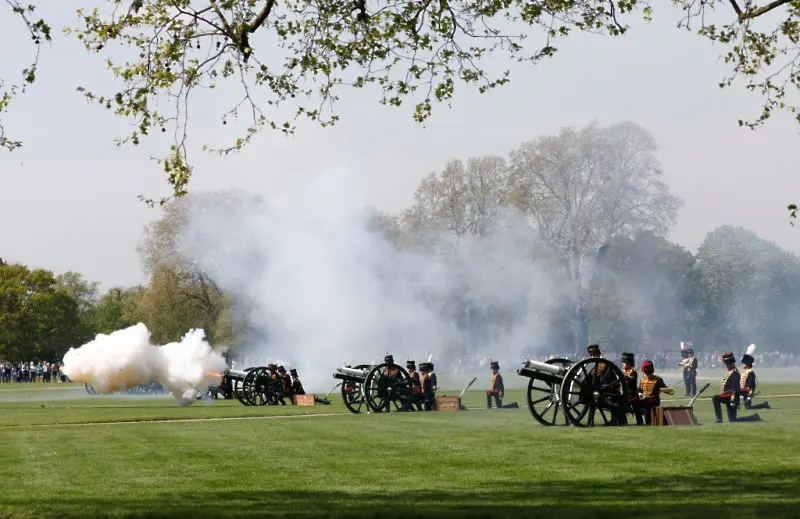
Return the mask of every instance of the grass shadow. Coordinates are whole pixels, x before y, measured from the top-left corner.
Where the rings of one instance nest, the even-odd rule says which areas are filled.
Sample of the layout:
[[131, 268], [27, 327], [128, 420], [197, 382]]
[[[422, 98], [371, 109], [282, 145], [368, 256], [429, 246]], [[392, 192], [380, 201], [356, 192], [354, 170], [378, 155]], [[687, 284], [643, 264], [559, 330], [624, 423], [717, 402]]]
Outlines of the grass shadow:
[[[451, 491], [399, 491], [393, 482], [425, 477], [422, 471], [418, 474], [393, 474], [387, 464], [387, 486], [384, 492], [303, 489], [275, 491], [259, 487], [258, 481], [243, 481], [241, 490], [224, 489], [172, 494], [168, 492], [137, 496], [94, 496], [56, 498], [49, 502], [0, 499], [1, 508], [30, 511], [17, 517], [79, 518], [100, 517], [170, 518], [185, 517], [294, 517], [299, 518], [346, 517], [355, 519], [429, 517], [531, 517], [544, 514], [561, 518], [634, 517], [667, 517], [671, 518], [723, 516], [770, 518], [796, 517], [800, 499], [798, 492], [800, 469], [766, 471], [749, 475], [746, 487], [742, 483], [742, 475], [735, 470], [680, 475], [652, 480], [643, 466], [640, 478], [605, 480], [544, 480], [510, 484], [501, 480], [491, 487], [459, 489], [455, 483]], [[589, 472], [602, 473], [602, 466], [588, 467]], [[332, 475], [332, 478], [346, 478], [346, 475]]]

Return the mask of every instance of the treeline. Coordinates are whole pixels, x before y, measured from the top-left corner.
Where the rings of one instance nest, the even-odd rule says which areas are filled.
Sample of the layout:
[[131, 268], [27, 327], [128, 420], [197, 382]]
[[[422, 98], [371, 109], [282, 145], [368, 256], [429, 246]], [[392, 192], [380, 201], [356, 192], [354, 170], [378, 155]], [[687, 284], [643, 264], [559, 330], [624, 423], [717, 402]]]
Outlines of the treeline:
[[[663, 182], [654, 139], [643, 129], [629, 122], [603, 128], [594, 124], [582, 129], [568, 129], [524, 143], [505, 157], [493, 156], [451, 161], [442, 171], [423, 178], [410, 207], [399, 215], [371, 213], [366, 225], [397, 250], [421, 251], [430, 257], [467, 240], [501, 252], [524, 253], [525, 260], [539, 265], [558, 289], [538, 319], [549, 322], [549, 336], [532, 338], [528, 346], [539, 351], [582, 351], [589, 340], [602, 344], [606, 350], [672, 350], [683, 340], [693, 341], [696, 349], [736, 348], [754, 342], [766, 350], [798, 351], [796, 337], [800, 330], [800, 259], [744, 229], [724, 226], [709, 233], [695, 254], [665, 238], [672, 226], [681, 203]], [[148, 226], [137, 249], [149, 281], [146, 286], [116, 287], [100, 294], [97, 284], [76, 273], [56, 274], [15, 264], [0, 264], [0, 358], [11, 360], [57, 360], [70, 347], [80, 345], [98, 333], [108, 333], [143, 321], [158, 344], [179, 340], [190, 328], [204, 328], [212, 345], [238, 345], [251, 340], [268, 341], [270, 323], [249, 321], [253, 302], [225, 290], [182, 253], [193, 204], [206, 213], [221, 210], [242, 212], [249, 204], [265, 204], [258, 196], [214, 192], [189, 195], [166, 204], [162, 217]], [[490, 344], [498, 329], [509, 329], [527, 317], [518, 310], [531, 306], [481, 301], [469, 286], [458, 286], [437, 307], [438, 316], [463, 332], [464, 340], [448, 347], [454, 356], [469, 355]], [[519, 227], [515, 236], [531, 236], [531, 250], [497, 243], [498, 222]], [[251, 272], [257, 272], [263, 259], [257, 255], [237, 254]], [[218, 239], [207, 235], [202, 243], [214, 243]]]

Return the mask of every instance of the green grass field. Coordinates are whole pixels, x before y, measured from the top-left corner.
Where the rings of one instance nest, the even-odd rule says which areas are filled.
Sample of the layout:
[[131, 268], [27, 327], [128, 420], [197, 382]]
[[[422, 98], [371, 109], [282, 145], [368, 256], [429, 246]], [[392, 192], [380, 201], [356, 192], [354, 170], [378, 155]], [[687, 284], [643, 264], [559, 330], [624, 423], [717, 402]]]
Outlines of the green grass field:
[[167, 398], [87, 397], [81, 388], [0, 385], [0, 517], [415, 517], [532, 517], [542, 514], [560, 517], [797, 517], [800, 504], [800, 449], [797, 438], [800, 411], [800, 383], [763, 383], [760, 389], [774, 408], [760, 412], [765, 421], [759, 423], [715, 424], [710, 400], [701, 398], [694, 405], [701, 427], [599, 427], [582, 429], [536, 425], [526, 407], [522, 389], [508, 391], [506, 401], [519, 400], [521, 409], [486, 411], [482, 390], [465, 395], [466, 411], [454, 413], [349, 414], [333, 392], [333, 405], [309, 407], [245, 407], [231, 400], [180, 408]]

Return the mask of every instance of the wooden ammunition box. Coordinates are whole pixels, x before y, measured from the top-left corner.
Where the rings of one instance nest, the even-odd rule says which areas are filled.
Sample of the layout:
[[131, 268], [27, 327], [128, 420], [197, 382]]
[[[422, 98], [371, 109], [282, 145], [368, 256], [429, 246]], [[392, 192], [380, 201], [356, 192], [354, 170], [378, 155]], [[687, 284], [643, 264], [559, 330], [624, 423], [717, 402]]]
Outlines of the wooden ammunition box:
[[315, 406], [315, 395], [311, 394], [306, 394], [304, 395], [294, 395], [295, 404], [298, 406]]
[[695, 416], [694, 416], [692, 407], [657, 407], [652, 410], [651, 421], [651, 426], [692, 426], [699, 425]]
[[459, 411], [461, 408], [461, 401], [460, 397], [456, 396], [440, 396], [436, 397], [437, 411]]

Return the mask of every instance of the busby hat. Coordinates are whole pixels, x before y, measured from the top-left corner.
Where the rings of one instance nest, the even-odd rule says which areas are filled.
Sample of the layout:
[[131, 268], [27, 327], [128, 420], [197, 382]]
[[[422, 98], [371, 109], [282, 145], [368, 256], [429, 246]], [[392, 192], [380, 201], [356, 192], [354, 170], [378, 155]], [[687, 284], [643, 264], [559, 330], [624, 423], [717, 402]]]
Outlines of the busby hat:
[[725, 352], [722, 356], [722, 361], [727, 364], [734, 363], [736, 362], [734, 354], [731, 352]]
[[654, 366], [652, 361], [650, 360], [645, 360], [642, 364], [641, 369], [644, 373], [648, 374], [652, 374], [654, 371]]
[[286, 370], [284, 366], [283, 365], [279, 365], [281, 366], [278, 366], [277, 371], [282, 374], [286, 374]]
[[291, 369], [290, 370], [290, 375], [295, 378], [298, 377], [297, 369], [293, 368]]
[[625, 363], [630, 365], [633, 366], [635, 362], [635, 358], [633, 353], [629, 353], [625, 352], [626, 353], [622, 353], [621, 359], [622, 363]]
[[387, 363], [394, 364], [394, 360], [392, 355], [391, 354], [387, 354], [384, 358], [384, 362]]
[[593, 355], [600, 355], [601, 353], [600, 348], [598, 344], [592, 344], [587, 347], [588, 354]]
[[272, 363], [271, 363], [267, 365], [267, 368], [273, 370], [277, 370], [278, 366], [276, 364]]
[[490, 364], [490, 369], [494, 370], [498, 370], [500, 369], [499, 362], [497, 361], [491, 361]]
[[414, 360], [408, 360], [406, 364], [406, 368], [409, 369], [416, 369], [416, 364]]
[[693, 354], [693, 343], [688, 341], [684, 342], [681, 342], [681, 348], [682, 352], [688, 356]]
[[419, 370], [422, 371], [426, 372], [430, 371], [429, 363], [425, 362], [419, 364]]
[[754, 363], [754, 357], [752, 356], [756, 349], [756, 344], [751, 344], [747, 349], [741, 360], [741, 363], [751, 365]]

